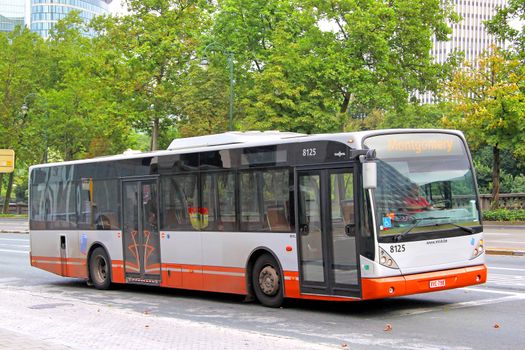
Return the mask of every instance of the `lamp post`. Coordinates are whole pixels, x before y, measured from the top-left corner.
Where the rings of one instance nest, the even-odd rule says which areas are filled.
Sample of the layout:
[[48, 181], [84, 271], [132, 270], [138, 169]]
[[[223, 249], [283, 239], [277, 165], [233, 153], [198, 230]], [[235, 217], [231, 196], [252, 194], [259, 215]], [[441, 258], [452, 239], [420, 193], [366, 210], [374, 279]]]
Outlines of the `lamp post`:
[[226, 55], [228, 64], [230, 85], [229, 103], [228, 122], [228, 130], [233, 132], [233, 115], [234, 109], [233, 105], [234, 101], [234, 79], [233, 72], [234, 74], [233, 57], [233, 52], [227, 50], [216, 42], [212, 42], [205, 47], [203, 51], [203, 57], [201, 61], [200, 66], [205, 70], [209, 65], [206, 55], [208, 51], [213, 51], [220, 52], [225, 55]]
[[[29, 111], [28, 98], [32, 97], [35, 99], [42, 96], [40, 96], [36, 93], [30, 93], [24, 97], [24, 103], [21, 107], [21, 111], [24, 116], [26, 116], [27, 115]], [[44, 128], [45, 150], [44, 152], [43, 163], [47, 163], [48, 161], [48, 141], [47, 128], [48, 127]], [[48, 118], [48, 104], [47, 99], [44, 98], [46, 108], [45, 110], [46, 122]]]

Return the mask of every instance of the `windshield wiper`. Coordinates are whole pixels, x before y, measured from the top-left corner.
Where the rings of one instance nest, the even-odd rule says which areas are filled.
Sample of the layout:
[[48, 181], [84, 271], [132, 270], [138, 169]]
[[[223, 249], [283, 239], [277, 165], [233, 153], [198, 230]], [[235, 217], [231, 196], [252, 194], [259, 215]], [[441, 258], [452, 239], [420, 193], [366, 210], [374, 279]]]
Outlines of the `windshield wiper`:
[[[422, 220], [427, 220], [438, 219], [449, 218], [447, 217], [425, 217], [421, 218], [414, 218], [413, 221], [415, 221], [413, 225], [408, 228], [407, 230], [400, 234], [395, 236], [393, 240], [396, 242], [398, 242], [415, 228], [418, 227], [418, 223]], [[424, 225], [427, 226], [434, 226], [434, 224], [430, 224], [432, 225]]]
[[437, 223], [436, 226], [441, 225], [449, 225], [454, 226], [463, 230], [471, 234], [475, 233], [473, 228], [456, 224], [452, 222], [448, 222], [444, 223]]
[[[425, 217], [423, 218], [414, 218], [415, 222], [412, 226], [411, 226], [404, 232], [394, 237], [393, 241], [398, 242], [415, 228], [418, 227], [418, 223], [422, 220], [441, 219], [446, 219], [450, 217]], [[459, 225], [452, 222], [446, 222], [442, 223], [436, 223], [419, 227], [431, 226], [450, 225], [461, 229], [471, 234], [475, 233], [474, 229], [470, 227]]]

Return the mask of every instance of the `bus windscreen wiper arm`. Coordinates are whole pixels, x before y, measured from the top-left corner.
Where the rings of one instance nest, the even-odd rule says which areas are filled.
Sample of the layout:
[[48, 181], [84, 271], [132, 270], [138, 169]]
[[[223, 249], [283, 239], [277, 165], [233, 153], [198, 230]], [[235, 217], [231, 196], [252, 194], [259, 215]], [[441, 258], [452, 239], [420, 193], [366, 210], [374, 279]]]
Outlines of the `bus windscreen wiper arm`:
[[451, 222], [447, 222], [445, 223], [435, 224], [438, 225], [449, 225], [454, 226], [463, 230], [471, 234], [476, 233], [473, 231], [475, 230], [470, 227], [459, 225]]
[[412, 229], [416, 228], [421, 220], [426, 220], [439, 219], [450, 218], [448, 217], [425, 217], [421, 218], [414, 218], [414, 224], [407, 229], [407, 230], [400, 234], [394, 237], [394, 241], [398, 242], [405, 236], [412, 231]]

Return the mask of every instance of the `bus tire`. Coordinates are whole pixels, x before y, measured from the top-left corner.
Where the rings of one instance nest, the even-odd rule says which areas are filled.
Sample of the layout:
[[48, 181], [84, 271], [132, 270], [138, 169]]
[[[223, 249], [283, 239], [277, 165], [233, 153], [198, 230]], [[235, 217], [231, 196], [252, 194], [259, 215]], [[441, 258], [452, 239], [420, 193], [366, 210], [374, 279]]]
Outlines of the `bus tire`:
[[283, 282], [282, 273], [275, 259], [270, 254], [263, 254], [255, 262], [252, 273], [252, 283], [255, 295], [262, 305], [275, 308], [281, 306], [284, 300]]
[[101, 247], [97, 247], [92, 253], [90, 257], [89, 266], [90, 278], [92, 283], [95, 288], [101, 290], [105, 290], [110, 289], [111, 285], [111, 262], [107, 253], [105, 249]]

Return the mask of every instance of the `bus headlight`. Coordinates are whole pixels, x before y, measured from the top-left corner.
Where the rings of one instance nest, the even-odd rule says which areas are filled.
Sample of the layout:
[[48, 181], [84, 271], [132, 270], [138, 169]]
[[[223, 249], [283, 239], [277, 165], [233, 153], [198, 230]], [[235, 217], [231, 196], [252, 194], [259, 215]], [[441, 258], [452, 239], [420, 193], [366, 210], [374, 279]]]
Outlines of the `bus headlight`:
[[395, 269], [399, 269], [398, 265], [386, 251], [380, 247], [379, 250], [380, 254], [379, 259], [379, 263], [384, 266], [390, 268]]
[[483, 252], [484, 254], [484, 240], [482, 239], [480, 239], [476, 245], [472, 253], [470, 260], [474, 259], [481, 255]]

